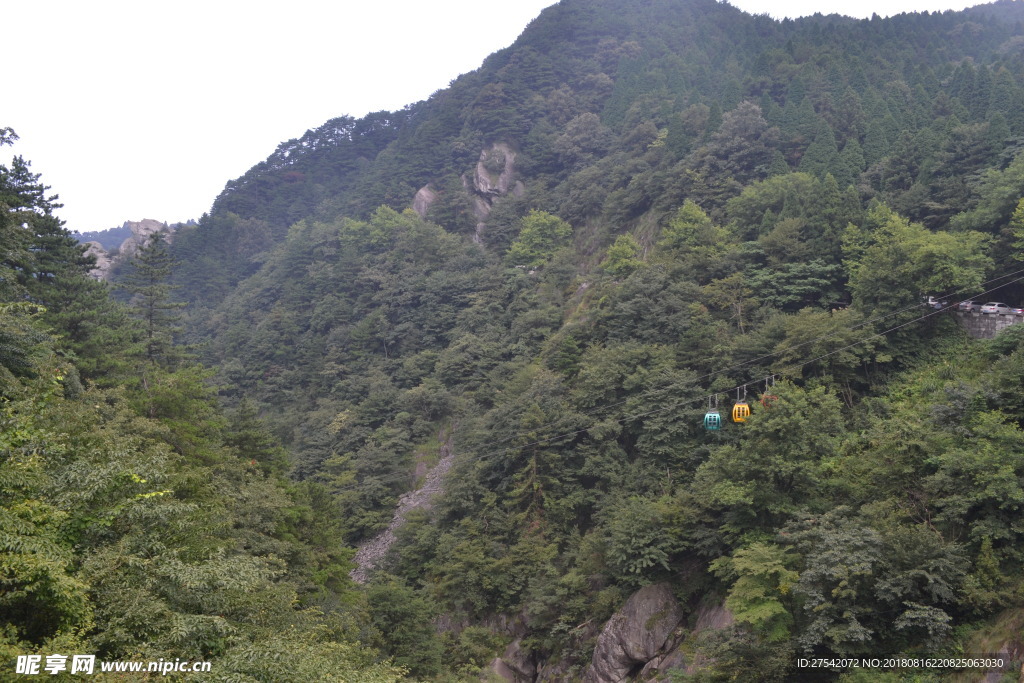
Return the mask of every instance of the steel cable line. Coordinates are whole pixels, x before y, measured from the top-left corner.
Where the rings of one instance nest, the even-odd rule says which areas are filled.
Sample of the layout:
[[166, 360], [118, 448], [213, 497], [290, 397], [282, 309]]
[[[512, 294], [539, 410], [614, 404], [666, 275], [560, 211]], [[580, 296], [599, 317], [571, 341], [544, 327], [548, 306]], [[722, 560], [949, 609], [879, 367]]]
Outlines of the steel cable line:
[[[895, 326], [797, 364], [792, 364], [773, 374], [778, 375], [787, 373], [864, 343], [953, 308], [956, 303], [931, 311]], [[668, 406], [637, 414], [625, 416], [611, 423], [617, 424], [677, 409], [683, 406], [749, 386], [753, 382], [747, 382], [725, 389], [709, 393]], [[595, 425], [586, 428], [544, 438], [514, 447], [485, 452], [480, 455], [467, 458], [462, 461], [480, 461], [506, 453], [574, 436], [591, 430]], [[855, 330], [866, 325], [921, 306], [919, 302], [903, 308], [793, 346], [789, 350], [797, 349], [810, 344], [836, 336], [842, 332]], [[702, 375], [687, 383], [689, 387], [696, 387], [700, 381], [777, 355], [782, 352], [775, 352]], [[587, 418], [597, 411], [621, 405], [635, 399], [647, 397], [670, 387], [663, 387], [632, 396], [617, 402], [593, 408], [576, 414]], [[557, 423], [551, 422], [526, 430], [521, 430], [492, 443], [490, 447], [498, 446], [525, 434], [540, 431]], [[980, 297], [1016, 282], [1024, 280], [1022, 276], [973, 295]], [[982, 286], [1022, 273], [1022, 269], [982, 282]], [[963, 288], [940, 296], [946, 298], [970, 291], [976, 288]], [[399, 481], [408, 475], [378, 480], [383, 483]], [[359, 488], [357, 483], [348, 487], [338, 488], [337, 492]]]
[[[788, 350], [795, 350], [838, 335], [843, 332], [855, 330], [862, 327], [920, 307], [922, 303], [918, 302], [899, 309], [886, 313], [845, 328], [799, 343]], [[698, 383], [716, 376], [740, 369], [778, 355], [781, 352], [773, 352], [761, 356], [710, 372], [692, 379], [691, 382]], [[579, 413], [584, 416], [589, 416], [597, 412], [622, 405], [634, 399], [654, 396], [673, 387], [665, 386], [643, 392], [615, 402], [594, 407]], [[516, 432], [493, 444], [499, 445], [520, 436], [524, 433], [536, 431], [555, 423], [549, 423], [533, 429]], [[983, 282], [978, 286], [985, 286], [998, 280], [1024, 273], [1024, 268]], [[960, 294], [974, 290], [974, 288], [964, 288], [939, 295], [940, 299], [953, 298]], [[1018, 279], [976, 294], [973, 296], [982, 296], [1019, 280]], [[935, 311], [938, 312], [949, 310], [953, 306], [948, 306]]]
[[[948, 306], [927, 313], [905, 322], [805, 361], [787, 366], [775, 374], [780, 375], [788, 373], [876, 338], [883, 337], [892, 332], [948, 310], [952, 307]], [[731, 388], [709, 393], [668, 406], [623, 417], [613, 423], [620, 423], [676, 409], [684, 405], [704, 401], [716, 395], [720, 395], [749, 386], [752, 382], [737, 385]], [[567, 438], [589, 431], [592, 427], [577, 430], [527, 443], [520, 446], [495, 451], [471, 458], [473, 460], [480, 460], [510, 451], [522, 449], [560, 439]], [[1024, 276], [980, 293], [980, 295], [987, 294], [1009, 284], [1024, 280]], [[855, 329], [857, 326], [847, 329]]]

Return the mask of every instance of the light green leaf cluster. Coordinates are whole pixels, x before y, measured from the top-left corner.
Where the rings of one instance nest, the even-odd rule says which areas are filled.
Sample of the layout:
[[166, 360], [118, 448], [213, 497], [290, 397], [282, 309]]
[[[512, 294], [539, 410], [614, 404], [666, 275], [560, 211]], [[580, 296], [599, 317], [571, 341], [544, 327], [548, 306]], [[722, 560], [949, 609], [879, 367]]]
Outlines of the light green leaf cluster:
[[510, 265], [527, 267], [532, 269], [541, 267], [551, 259], [555, 251], [567, 244], [573, 233], [572, 226], [556, 216], [544, 211], [534, 210], [522, 219], [518, 238], [514, 241], [507, 252], [506, 259]]
[[979, 232], [933, 232], [900, 216], [883, 205], [878, 205], [869, 214], [866, 228], [850, 228], [844, 237], [844, 264], [849, 274], [849, 284], [856, 306], [867, 312], [895, 310], [927, 293], [942, 294], [977, 289], [993, 262], [985, 253], [991, 238]]

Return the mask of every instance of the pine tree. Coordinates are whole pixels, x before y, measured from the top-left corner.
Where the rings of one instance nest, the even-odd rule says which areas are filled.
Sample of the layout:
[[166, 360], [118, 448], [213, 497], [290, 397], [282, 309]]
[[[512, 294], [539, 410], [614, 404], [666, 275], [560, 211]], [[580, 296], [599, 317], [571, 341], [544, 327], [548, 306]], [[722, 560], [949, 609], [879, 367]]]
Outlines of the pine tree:
[[806, 151], [799, 166], [799, 170], [822, 178], [827, 173], [835, 169], [839, 158], [839, 154], [834, 133], [828, 123], [822, 122], [815, 138]]
[[170, 255], [163, 233], [154, 233], [131, 261], [129, 271], [118, 286], [132, 295], [130, 305], [136, 316], [142, 323], [146, 360], [168, 368], [180, 358], [173, 350], [173, 337], [179, 330], [176, 324], [180, 316], [175, 312], [185, 304], [171, 302], [171, 291], [176, 288], [167, 282], [177, 261]]
[[767, 173], [768, 177], [788, 174], [791, 170], [782, 152], [778, 150], [774, 150], [770, 164]]
[[845, 187], [856, 182], [860, 174], [865, 168], [864, 156], [861, 148], [856, 139], [851, 139], [847, 143], [838, 157], [837, 163], [834, 174], [836, 180], [840, 187]]
[[866, 166], [870, 166], [881, 160], [886, 154], [889, 147], [889, 143], [884, 130], [880, 123], [874, 120], [869, 124], [862, 149]]
[[848, 87], [843, 94], [836, 107], [832, 117], [833, 124], [839, 136], [845, 140], [858, 140], [865, 132], [867, 118], [863, 110], [861, 100], [854, 90]]

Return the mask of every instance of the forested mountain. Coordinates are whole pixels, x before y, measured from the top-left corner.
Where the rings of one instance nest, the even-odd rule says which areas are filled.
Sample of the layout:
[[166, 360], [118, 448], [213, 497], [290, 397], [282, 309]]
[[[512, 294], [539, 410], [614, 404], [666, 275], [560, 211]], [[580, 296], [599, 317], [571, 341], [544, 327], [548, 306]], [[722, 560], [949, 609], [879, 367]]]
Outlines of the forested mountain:
[[[9, 653], [78, 647], [111, 658], [209, 658], [232, 680], [313, 680], [329, 670], [341, 680], [477, 680], [484, 672], [510, 680], [958, 680], [950, 667], [888, 672], [797, 668], [798, 658], [981, 655], [1024, 659], [1024, 430], [1024, 325], [986, 341], [968, 339], [951, 314], [922, 306], [922, 297], [998, 299], [1019, 306], [1024, 290], [1024, 5], [1006, 0], [965, 11], [855, 20], [833, 15], [777, 22], [710, 0], [565, 0], [541, 13], [517, 41], [430, 98], [399, 111], [335, 119], [291, 142], [228, 186], [197, 224], [179, 227], [170, 246], [155, 238], [118, 277], [124, 305], [112, 301], [53, 214], [56, 206], [20, 159], [0, 175], [5, 253], [0, 328], [3, 405], [3, 607], [11, 616], [1, 636]], [[362, 586], [349, 579], [353, 549], [389, 528], [396, 506], [449, 451], [455, 458], [432, 505], [407, 511], [388, 553]], [[728, 418], [736, 401], [753, 409], [743, 423]]]
[[[87, 276], [93, 262], [54, 213], [61, 207], [24, 160], [17, 156], [9, 167], [0, 165], [0, 568], [0, 680], [25, 680], [15, 669], [16, 656], [38, 655], [36, 674], [70, 671], [70, 654], [93, 654], [101, 661], [215, 661], [219, 680], [393, 681], [402, 673], [359, 644], [361, 600], [348, 577], [351, 553], [337, 543], [340, 521], [322, 485], [287, 480], [285, 454], [249, 408], [222, 412], [209, 381], [211, 374], [172, 341], [180, 305], [170, 301], [166, 278], [174, 264], [159, 238], [143, 249], [120, 285], [131, 297], [128, 306], [114, 302], [108, 286]], [[0, 129], [0, 145], [16, 138], [11, 128]], [[67, 657], [48, 672], [50, 654]], [[96, 664], [96, 679], [110, 680]]]
[[120, 226], [103, 230], [95, 231], [89, 231], [81, 233], [73, 233], [76, 239], [83, 243], [91, 241], [96, 241], [107, 250], [115, 249], [120, 246], [123, 241], [132, 235], [128, 220]]

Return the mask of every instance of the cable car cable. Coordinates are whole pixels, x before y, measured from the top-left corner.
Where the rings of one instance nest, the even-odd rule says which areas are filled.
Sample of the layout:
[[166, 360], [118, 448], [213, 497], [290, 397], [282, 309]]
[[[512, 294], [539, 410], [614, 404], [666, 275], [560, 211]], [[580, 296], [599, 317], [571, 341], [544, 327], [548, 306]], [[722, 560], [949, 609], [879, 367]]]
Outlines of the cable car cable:
[[[920, 302], [916, 302], [903, 308], [892, 311], [861, 322], [849, 327], [838, 330], [798, 344], [786, 350], [792, 351], [835, 336], [843, 332], [853, 330], [920, 307]], [[589, 416], [597, 412], [622, 405], [632, 400], [649, 396], [668, 390], [673, 387], [665, 386], [630, 396], [619, 401], [595, 407], [579, 412], [580, 415]], [[699, 383], [704, 380], [777, 356], [780, 352], [774, 352], [701, 375], [691, 381]], [[499, 445], [526, 433], [535, 431], [555, 423], [549, 423], [533, 429], [517, 431], [494, 444]], [[983, 282], [977, 286], [984, 286], [1001, 279], [1024, 273], [1024, 268]], [[956, 295], [966, 293], [976, 288], [964, 288], [940, 295], [942, 299], [956, 298]], [[1018, 281], [1023, 278], [1011, 281], [972, 296], [979, 297]], [[956, 304], [952, 304], [933, 312], [943, 312], [951, 309]]]
[[[776, 374], [784, 374], [800, 368], [875, 338], [884, 336], [889, 333], [942, 312], [946, 309], [938, 309], [927, 313], [878, 333], [818, 356], [809, 360], [787, 366]], [[510, 448], [483, 454], [471, 459], [479, 460], [513, 450], [517, 450], [576, 435], [587, 431], [591, 428], [587, 428], [549, 437], [521, 445], [514, 449]], [[694, 402], [698, 400], [702, 401], [712, 395], [722, 393], [721, 391], [703, 395], [695, 399], [689, 399], [677, 404], [656, 409], [646, 412], [624, 417], [614, 422], [619, 423], [675, 409]], [[1015, 280], [982, 293], [986, 294], [1008, 284], [1019, 281], [1024, 280], [1024, 276]], [[745, 383], [732, 387], [738, 391], [745, 387]]]
[[[787, 366], [772, 375], [781, 375], [803, 367], [873, 339], [883, 337], [892, 332], [940, 313], [950, 310], [951, 305], [927, 313], [887, 329], [805, 361]], [[594, 425], [589, 427], [544, 438], [514, 447], [485, 452], [477, 456], [467, 457], [463, 462], [480, 461], [509, 452], [526, 448], [577, 435], [589, 431]], [[668, 411], [721, 394], [721, 390], [647, 412], [622, 417], [612, 422], [616, 424]], [[701, 380], [777, 355], [777, 351], [752, 360], [706, 374], [695, 379], [693, 386]], [[666, 389], [667, 387], [632, 396], [619, 402], [598, 407], [579, 414], [586, 417], [596, 411], [620, 405], [634, 399]], [[920, 302], [844, 329], [842, 331], [854, 330], [862, 326], [920, 306]], [[526, 433], [538, 431], [556, 423], [548, 423], [532, 429], [519, 431], [491, 444], [492, 448]], [[973, 295], [979, 297], [1011, 284], [1024, 280], [1023, 276]], [[795, 349], [837, 335], [840, 330], [802, 343], [790, 349]], [[985, 281], [982, 286], [1019, 273], [1024, 273], [1024, 269]], [[358, 488], [358, 483], [348, 487], [344, 487], [334, 490], [340, 492]], [[732, 387], [738, 392], [746, 387], [748, 382]], [[955, 293], [970, 291], [965, 287]], [[377, 481], [385, 482], [389, 480], [381, 479]]]

